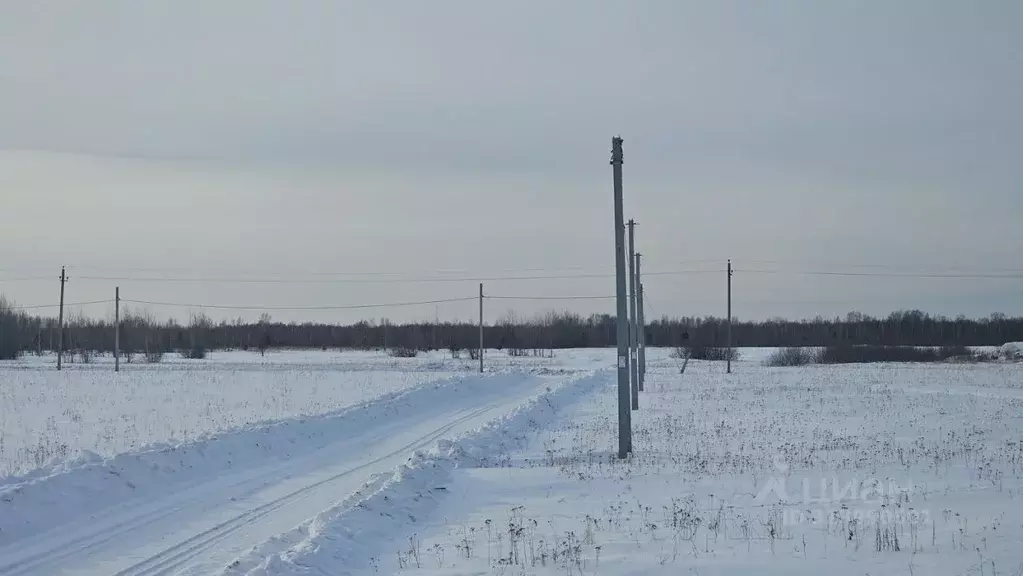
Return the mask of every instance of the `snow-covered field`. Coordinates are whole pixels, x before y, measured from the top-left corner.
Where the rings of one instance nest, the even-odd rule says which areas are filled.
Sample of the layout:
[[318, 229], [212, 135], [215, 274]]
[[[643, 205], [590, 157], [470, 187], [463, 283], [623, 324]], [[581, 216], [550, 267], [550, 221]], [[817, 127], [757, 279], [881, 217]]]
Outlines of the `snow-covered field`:
[[[168, 358], [162, 365], [132, 365], [116, 376], [103, 361], [57, 373], [40, 358], [0, 366], [0, 456], [14, 476], [0, 479], [0, 574], [497, 574], [875, 574], [1023, 574], [1023, 363], [762, 367], [769, 350], [746, 350], [730, 376], [719, 363], [692, 362], [684, 375], [665, 350], [651, 350], [648, 384], [634, 417], [635, 453], [627, 462], [615, 459], [617, 416], [613, 350], [558, 351], [554, 359], [516, 358], [489, 351], [486, 375], [473, 374], [474, 363], [437, 353], [400, 361], [377, 353], [318, 352], [222, 353], [200, 362]], [[46, 442], [56, 442], [72, 460], [44, 462], [35, 455]]]
[[328, 413], [429, 381], [439, 380], [472, 368], [469, 362], [455, 363], [438, 355], [398, 360], [380, 354], [323, 352], [271, 353], [265, 357], [253, 352], [216, 352], [206, 361], [185, 360], [168, 354], [162, 364], [122, 364], [122, 373], [113, 373], [111, 357], [100, 358], [91, 364], [67, 364], [61, 373], [54, 369], [55, 357], [26, 357], [17, 363], [0, 363], [0, 483], [8, 475], [18, 475], [90, 452], [104, 457], [157, 445], [194, 441], [207, 435], [265, 421]]
[[358, 572], [412, 575], [471, 574], [723, 574], [938, 575], [1023, 574], [1023, 367], [1017, 364], [821, 366], [775, 369], [742, 362], [730, 377], [720, 364], [694, 363], [683, 376], [671, 360], [659, 354], [650, 366], [649, 387], [635, 416], [635, 456], [626, 463], [615, 459], [616, 399], [611, 388], [586, 398], [507, 459], [454, 470], [439, 504], [426, 521], [410, 523], [377, 548], [381, 553], [364, 561]]
[[[474, 363], [437, 354], [398, 360], [379, 353], [315, 353], [281, 352], [262, 358], [252, 354], [216, 354], [210, 361], [188, 362], [175, 358], [157, 366], [133, 365], [116, 375], [103, 363], [70, 366], [60, 374], [36, 358], [4, 366], [0, 377], [16, 405], [6, 405], [5, 438], [58, 434], [71, 456], [0, 480], [0, 574], [91, 574], [208, 573], [218, 571], [256, 545], [290, 530], [356, 492], [361, 485], [405, 462], [414, 452], [499, 419], [550, 388], [588, 373], [600, 352], [584, 352], [563, 359], [513, 359], [495, 352], [486, 375], [475, 374]], [[151, 421], [146, 427], [128, 425], [120, 430], [127, 438], [96, 436], [97, 423]], [[71, 406], [80, 416], [59, 418]], [[61, 426], [39, 426], [39, 422], [58, 422]], [[78, 436], [78, 430], [93, 431], [89, 437]], [[36, 410], [54, 416], [40, 418]]]

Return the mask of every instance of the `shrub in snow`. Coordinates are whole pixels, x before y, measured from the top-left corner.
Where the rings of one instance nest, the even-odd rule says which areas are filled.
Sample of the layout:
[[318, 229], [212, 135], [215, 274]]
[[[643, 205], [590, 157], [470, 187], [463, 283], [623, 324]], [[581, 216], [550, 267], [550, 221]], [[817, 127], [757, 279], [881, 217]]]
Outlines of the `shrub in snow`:
[[395, 347], [397, 348], [392, 348], [387, 352], [391, 357], [400, 358], [415, 358], [418, 354], [418, 349], [413, 347]]
[[712, 361], [738, 361], [740, 357], [738, 350], [734, 348], [731, 349], [722, 347], [711, 347], [699, 345], [693, 346], [681, 346], [675, 349], [671, 354], [675, 359], [684, 359]]
[[802, 366], [815, 363], [817, 360], [817, 355], [815, 350], [798, 347], [789, 347], [776, 350], [764, 362], [765, 366], [780, 367]]
[[179, 352], [182, 358], [195, 360], [200, 359], [205, 359], [207, 356], [207, 351], [205, 347], [201, 345], [197, 345], [187, 350], [182, 350]]
[[907, 362], [937, 362], [955, 359], [967, 359], [974, 360], [978, 359], [969, 348], [962, 346], [946, 346], [938, 348], [928, 347], [898, 346], [881, 346], [871, 345], [863, 346], [835, 345], [821, 348], [816, 361], [825, 364], [861, 363]]

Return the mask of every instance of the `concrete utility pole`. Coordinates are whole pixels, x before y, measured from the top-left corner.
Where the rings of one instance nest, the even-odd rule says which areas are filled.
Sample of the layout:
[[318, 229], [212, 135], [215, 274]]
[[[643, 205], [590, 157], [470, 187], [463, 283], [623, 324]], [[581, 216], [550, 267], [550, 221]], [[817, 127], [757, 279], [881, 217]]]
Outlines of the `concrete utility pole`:
[[731, 374], [732, 340], [732, 323], [731, 290], [732, 268], [730, 258], [727, 264], [727, 348], [726, 367], [727, 373]]
[[632, 410], [638, 410], [639, 406], [638, 354], [637, 350], [638, 342], [637, 331], [638, 323], [636, 307], [637, 303], [635, 264], [636, 259], [634, 230], [636, 223], [632, 218], [628, 222], [629, 252], [629, 295], [630, 317], [629, 327], [630, 363]]
[[479, 371], [482, 375], [484, 371], [483, 355], [484, 351], [483, 328], [483, 283], [480, 283], [479, 288]]
[[62, 267], [60, 279], [60, 299], [58, 325], [58, 334], [59, 340], [58, 345], [57, 368], [58, 371], [62, 369], [62, 359], [64, 336], [63, 338], [64, 330], [63, 314], [64, 308], [64, 300], [65, 286], [67, 279], [65, 267]]
[[635, 256], [635, 272], [637, 291], [637, 326], [639, 374], [638, 384], [638, 388], [640, 392], [644, 391], [645, 375], [645, 329], [643, 299], [643, 285], [641, 279], [641, 264], [642, 254], [638, 253]]
[[616, 270], [616, 293], [617, 315], [616, 320], [617, 342], [617, 369], [619, 425], [619, 447], [618, 456], [622, 459], [627, 458], [632, 451], [631, 416], [631, 399], [629, 379], [629, 364], [628, 341], [629, 337], [626, 280], [623, 196], [622, 188], [623, 140], [620, 136], [612, 138], [612, 149], [611, 164], [613, 168], [615, 256]]
[[120, 332], [120, 323], [119, 306], [120, 302], [119, 287], [115, 287], [115, 341], [114, 348], [115, 368], [115, 372], [119, 372]]

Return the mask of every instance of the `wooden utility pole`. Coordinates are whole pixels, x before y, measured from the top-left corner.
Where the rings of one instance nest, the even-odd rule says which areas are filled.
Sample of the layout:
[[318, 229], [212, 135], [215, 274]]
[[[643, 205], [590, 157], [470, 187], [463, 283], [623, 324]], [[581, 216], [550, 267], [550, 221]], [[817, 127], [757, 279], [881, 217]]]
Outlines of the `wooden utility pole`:
[[634, 230], [636, 222], [631, 218], [628, 222], [629, 256], [628, 266], [629, 282], [629, 304], [630, 308], [629, 329], [630, 367], [632, 410], [638, 410], [639, 406], [638, 348], [637, 330], [638, 322], [636, 309], [637, 305], [635, 263], [636, 259]]
[[727, 373], [731, 374], [732, 340], [732, 311], [731, 300], [732, 268], [730, 258], [727, 264], [727, 348], [726, 367]]
[[481, 375], [484, 371], [483, 355], [484, 351], [483, 328], [483, 283], [480, 283], [479, 288], [479, 371]]
[[57, 369], [58, 371], [62, 369], [62, 360], [64, 337], [64, 323], [63, 321], [65, 285], [67, 281], [65, 267], [62, 267], [60, 279], [60, 298], [58, 324], [58, 339], [57, 364]]
[[616, 275], [616, 309], [618, 406], [619, 418], [619, 444], [618, 457], [625, 460], [632, 451], [631, 410], [631, 399], [629, 375], [629, 337], [626, 274], [626, 258], [622, 179], [623, 154], [622, 149], [623, 140], [620, 136], [612, 138], [612, 149], [611, 164], [613, 168], [615, 259]]
[[114, 348], [115, 368], [115, 372], [119, 372], [120, 341], [120, 323], [119, 306], [120, 302], [119, 287], [115, 287], [115, 339]]
[[641, 277], [641, 265], [642, 253], [636, 253], [635, 258], [635, 277], [637, 293], [636, 300], [637, 315], [636, 319], [637, 329], [638, 369], [638, 389], [640, 392], [644, 391], [645, 375], [645, 329], [643, 299], [643, 287]]

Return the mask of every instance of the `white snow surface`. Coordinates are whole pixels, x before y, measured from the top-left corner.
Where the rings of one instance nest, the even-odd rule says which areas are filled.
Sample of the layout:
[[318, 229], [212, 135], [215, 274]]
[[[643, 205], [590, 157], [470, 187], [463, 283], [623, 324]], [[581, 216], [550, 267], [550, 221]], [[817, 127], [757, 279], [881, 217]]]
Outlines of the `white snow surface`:
[[1003, 345], [999, 348], [1000, 356], [1005, 359], [1019, 359], [1023, 358], [1023, 343], [1019, 342], [1011, 342]]
[[[113, 404], [120, 388], [136, 387], [119, 409], [137, 419], [136, 402], [200, 423], [191, 412], [209, 404], [177, 398], [214, 380], [237, 414], [171, 441], [122, 450], [116, 445], [0, 479], [0, 574], [253, 574], [385, 574], [429, 576], [472, 574], [687, 575], [803, 574], [1023, 575], [1023, 363], [846, 365], [769, 368], [761, 364], [769, 350], [747, 350], [728, 376], [722, 363], [691, 362], [684, 375], [666, 350], [650, 349], [650, 373], [639, 410], [632, 411], [635, 451], [627, 460], [618, 460], [615, 350], [557, 351], [554, 358], [516, 358], [488, 350], [488, 375], [469, 374], [475, 363], [435, 354], [401, 361], [376, 353], [279, 352], [261, 360], [258, 354], [220, 354], [200, 365], [176, 359], [159, 366], [134, 366], [114, 377], [105, 361], [65, 371], [65, 394], [45, 397], [62, 407], [90, 386], [103, 390]], [[306, 409], [265, 413], [244, 399], [253, 382], [277, 382], [278, 372], [290, 388], [286, 395], [267, 383], [262, 392]], [[0, 366], [0, 387], [42, 377], [44, 358]], [[79, 409], [84, 422], [100, 407]], [[59, 410], [41, 402], [37, 408], [51, 415]], [[20, 423], [36, 421], [8, 411]], [[161, 385], [178, 386], [169, 398]]]
[[[339, 573], [432, 576], [464, 574], [697, 575], [940, 575], [1023, 574], [1023, 367], [1017, 364], [909, 364], [767, 368], [754, 361], [739, 362], [730, 376], [719, 363], [694, 362], [682, 376], [672, 360], [655, 353], [639, 411], [633, 412], [635, 453], [625, 462], [616, 458], [617, 400], [613, 387], [600, 388], [536, 432], [527, 444], [499, 462], [438, 472], [417, 471], [428, 479], [406, 482], [411, 490], [399, 505], [362, 511], [370, 523], [376, 514], [406, 514], [405, 502], [429, 502], [429, 517], [403, 518], [404, 527], [354, 561], [344, 555], [306, 565], [308, 574], [329, 565]], [[334, 529], [319, 527], [320, 533], [358, 534], [342, 519]]]
[[230, 565], [223, 573], [258, 575], [281, 574], [296, 575], [333, 573], [373, 567], [375, 558], [390, 551], [378, 546], [396, 531], [407, 531], [429, 515], [446, 496], [455, 468], [499, 466], [506, 462], [511, 450], [524, 444], [528, 435], [554, 423], [563, 409], [594, 390], [609, 388], [611, 371], [567, 381], [533, 398], [508, 414], [454, 440], [439, 440], [430, 450], [418, 450], [388, 478], [367, 485], [363, 490], [367, 495], [356, 505], [346, 501], [325, 511], [292, 531], [264, 544]]
[[0, 574], [97, 574], [210, 573], [219, 570], [257, 544], [290, 530], [355, 493], [364, 483], [406, 461], [417, 449], [431, 446], [439, 439], [461, 435], [509, 412], [566, 376], [562, 370], [544, 370], [542, 362], [521, 362], [519, 368], [485, 375], [464, 374], [386, 394], [340, 411], [240, 427], [182, 444], [155, 446], [106, 458], [90, 455], [11, 479], [0, 486]]
[[79, 457], [87, 459], [180, 444], [258, 423], [333, 412], [378, 397], [466, 371], [470, 363], [443, 362], [435, 355], [401, 361], [379, 354], [318, 352], [269, 353], [265, 358], [254, 352], [214, 352], [208, 361], [183, 360], [169, 353], [162, 364], [122, 364], [122, 373], [113, 373], [111, 357], [97, 359], [94, 364], [67, 364], [62, 372], [54, 370], [54, 356], [0, 363], [0, 484], [19, 480], [8, 476], [43, 475]]

